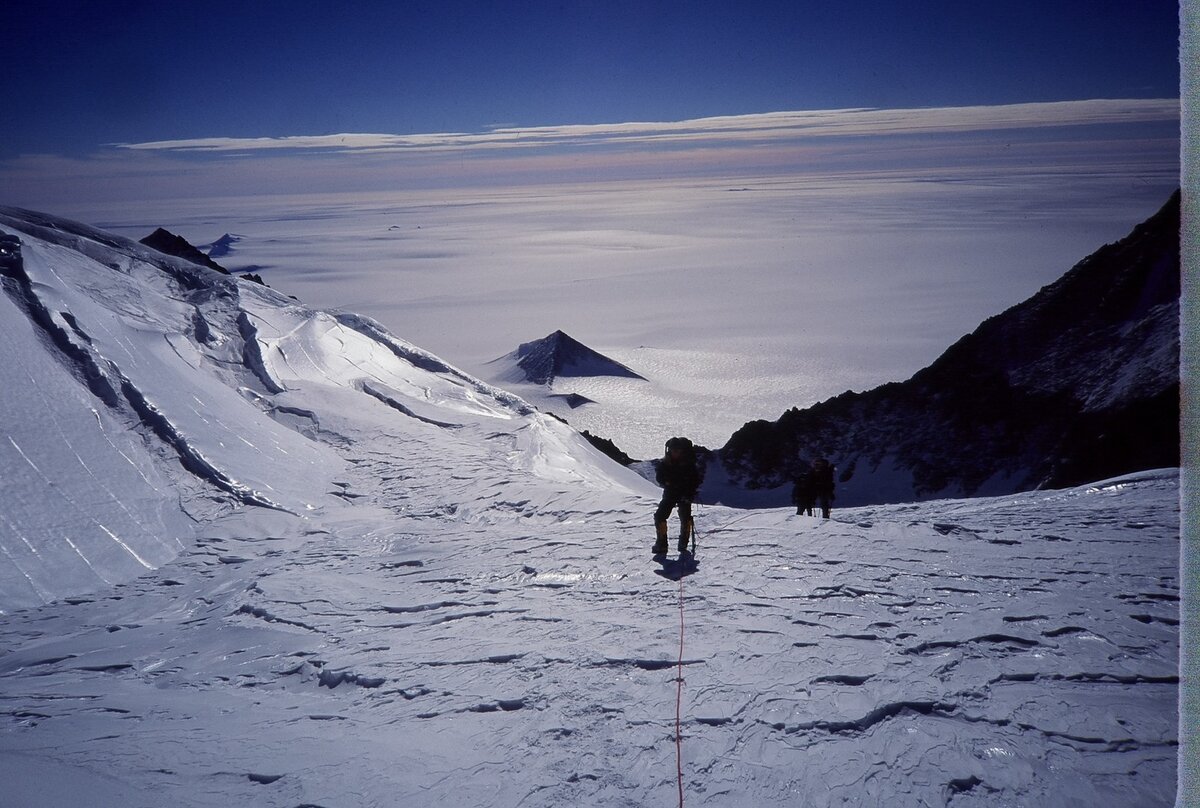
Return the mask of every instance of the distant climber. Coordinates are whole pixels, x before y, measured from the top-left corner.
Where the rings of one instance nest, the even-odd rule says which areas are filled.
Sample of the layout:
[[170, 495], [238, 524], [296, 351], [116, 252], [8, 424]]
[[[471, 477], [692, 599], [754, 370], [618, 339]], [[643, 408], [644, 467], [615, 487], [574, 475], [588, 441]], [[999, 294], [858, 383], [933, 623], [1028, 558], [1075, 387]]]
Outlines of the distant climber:
[[656, 480], [664, 489], [663, 497], [654, 515], [656, 532], [656, 540], [653, 551], [656, 555], [666, 553], [668, 548], [668, 529], [667, 520], [672, 510], [677, 507], [680, 521], [678, 548], [681, 553], [687, 552], [693, 526], [691, 506], [702, 480], [693, 443], [688, 438], [674, 437], [666, 442], [666, 453], [657, 466]]
[[834, 468], [826, 458], [819, 458], [814, 461], [810, 475], [812, 489], [817, 503], [821, 509], [823, 518], [829, 519], [834, 495]]
[[792, 501], [797, 509], [796, 514], [813, 515], [813, 508], [816, 501], [816, 496], [813, 485], [812, 469], [806, 464], [801, 467], [794, 481], [792, 492]]

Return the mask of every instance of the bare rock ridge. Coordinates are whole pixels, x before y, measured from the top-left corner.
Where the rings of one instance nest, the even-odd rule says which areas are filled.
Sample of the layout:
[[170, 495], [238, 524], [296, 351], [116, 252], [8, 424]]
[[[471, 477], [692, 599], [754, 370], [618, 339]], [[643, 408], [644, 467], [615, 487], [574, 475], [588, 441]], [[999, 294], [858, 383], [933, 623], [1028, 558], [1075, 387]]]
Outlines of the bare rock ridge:
[[636, 461], [619, 448], [612, 440], [599, 436], [593, 434], [585, 429], [580, 433], [592, 446], [596, 448], [608, 457], [624, 466], [630, 466]]
[[640, 379], [645, 378], [626, 366], [591, 349], [560, 330], [541, 339], [522, 344], [514, 351], [494, 361], [498, 363], [511, 362], [514, 366], [506, 376], [507, 381], [525, 381], [537, 384], [548, 384], [558, 377], [579, 377], [612, 376]]
[[162, 228], [158, 228], [154, 233], [142, 239], [141, 243], [163, 253], [228, 274], [239, 273], [237, 277], [265, 286], [269, 286], [258, 273], [249, 270], [262, 268], [253, 265], [236, 267], [231, 270], [215, 262], [211, 257], [230, 255], [232, 251], [232, 245], [241, 240], [241, 236], [226, 234], [213, 243], [198, 248], [179, 236], [173, 234]]
[[983, 323], [910, 379], [861, 393], [848, 392], [804, 410], [791, 409], [774, 422], [752, 421], [736, 432], [718, 454], [734, 490], [722, 493], [722, 502], [737, 502], [739, 490], [753, 493], [757, 504], [785, 504], [798, 464], [822, 454], [840, 469], [839, 505], [870, 504], [949, 496], [996, 495], [1043, 488], [1061, 488], [1139, 470], [1178, 465], [1180, 240], [1180, 195], [1177, 191], [1161, 210], [1120, 241], [1103, 247], [1027, 300]]
[[160, 227], [151, 234], [140, 240], [140, 243], [165, 254], [180, 258], [195, 264], [213, 269], [226, 274], [230, 274], [227, 269], [223, 267], [182, 237], [174, 234]]

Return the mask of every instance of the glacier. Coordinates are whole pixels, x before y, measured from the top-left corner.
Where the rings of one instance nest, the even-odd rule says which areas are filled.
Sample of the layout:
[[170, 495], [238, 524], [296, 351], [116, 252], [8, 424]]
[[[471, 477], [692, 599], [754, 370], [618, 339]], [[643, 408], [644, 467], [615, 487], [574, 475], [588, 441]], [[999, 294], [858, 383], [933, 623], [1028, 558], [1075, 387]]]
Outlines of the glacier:
[[[676, 804], [678, 764], [687, 805], [1171, 806], [1176, 796], [1179, 582], [1178, 471], [1165, 468], [1060, 491], [839, 510], [830, 522], [775, 509], [698, 508], [696, 570], [651, 563], [653, 485], [601, 455], [569, 427], [352, 313], [315, 310], [268, 288], [219, 274], [75, 222], [4, 207], [0, 233], [20, 242], [0, 263], [0, 413], [0, 786], [20, 806], [432, 805], [519, 806]], [[682, 692], [677, 761], [676, 688]]]

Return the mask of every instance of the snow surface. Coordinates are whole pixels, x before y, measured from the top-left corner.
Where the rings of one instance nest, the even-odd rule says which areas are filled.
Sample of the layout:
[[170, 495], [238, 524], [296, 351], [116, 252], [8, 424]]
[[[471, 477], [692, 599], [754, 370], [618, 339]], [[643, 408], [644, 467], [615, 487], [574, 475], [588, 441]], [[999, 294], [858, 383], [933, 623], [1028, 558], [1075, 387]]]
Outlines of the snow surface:
[[[3, 360], [3, 596], [12, 596], [0, 634], [0, 785], [21, 806], [675, 805], [675, 709], [680, 597], [684, 607], [682, 762], [687, 805], [1167, 806], [1174, 802], [1178, 647], [1178, 473], [1167, 469], [1065, 491], [837, 511], [829, 522], [775, 510], [699, 509], [697, 568], [651, 562], [654, 487], [603, 457], [569, 428], [352, 314], [314, 311], [268, 289], [157, 257], [137, 245], [64, 223], [38, 226], [8, 210], [0, 230], [22, 238], [27, 285], [4, 277], [0, 327], [15, 347]], [[117, 558], [102, 578], [49, 557], [73, 536], [89, 537], [87, 560]], [[22, 569], [39, 583], [17, 599]], [[107, 533], [116, 534], [154, 570], [140, 564]]]

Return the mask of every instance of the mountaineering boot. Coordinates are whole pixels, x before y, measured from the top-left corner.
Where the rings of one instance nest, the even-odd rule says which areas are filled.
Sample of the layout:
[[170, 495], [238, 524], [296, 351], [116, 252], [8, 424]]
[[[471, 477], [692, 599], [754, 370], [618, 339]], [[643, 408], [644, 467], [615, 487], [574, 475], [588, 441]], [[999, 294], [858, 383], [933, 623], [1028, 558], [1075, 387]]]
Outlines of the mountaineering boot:
[[668, 527], [666, 521], [660, 521], [655, 523], [656, 533], [656, 541], [653, 548], [653, 554], [663, 554], [667, 552], [668, 548]]
[[681, 523], [681, 527], [678, 542], [678, 549], [680, 553], [687, 552], [692, 531], [692, 524], [691, 520], [686, 520]]

